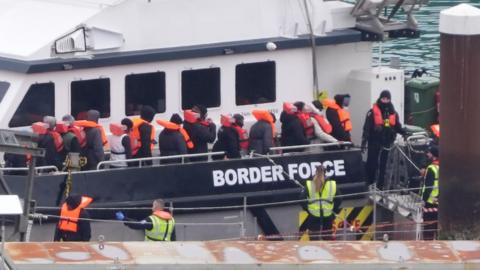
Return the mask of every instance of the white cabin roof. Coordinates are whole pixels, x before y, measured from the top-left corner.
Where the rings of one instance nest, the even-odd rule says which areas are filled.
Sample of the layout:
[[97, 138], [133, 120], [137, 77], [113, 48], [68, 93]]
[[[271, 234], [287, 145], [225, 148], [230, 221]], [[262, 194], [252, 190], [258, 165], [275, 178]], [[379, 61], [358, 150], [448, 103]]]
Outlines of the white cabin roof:
[[[286, 36], [293, 37], [308, 33], [305, 11], [301, 0], [160, 0], [4, 0], [0, 0], [0, 56], [24, 60], [35, 60], [51, 58], [51, 48], [56, 40], [82, 26], [120, 34], [124, 40], [124, 45], [108, 51], [132, 51], [175, 47]], [[332, 10], [336, 7], [321, 1], [309, 1], [312, 20], [317, 34], [332, 31], [332, 26], [339, 23], [332, 23]], [[355, 21], [352, 16], [351, 22], [347, 22], [347, 27], [354, 27]], [[345, 8], [345, 3], [341, 3], [337, 9]], [[347, 3], [347, 9], [352, 8]]]

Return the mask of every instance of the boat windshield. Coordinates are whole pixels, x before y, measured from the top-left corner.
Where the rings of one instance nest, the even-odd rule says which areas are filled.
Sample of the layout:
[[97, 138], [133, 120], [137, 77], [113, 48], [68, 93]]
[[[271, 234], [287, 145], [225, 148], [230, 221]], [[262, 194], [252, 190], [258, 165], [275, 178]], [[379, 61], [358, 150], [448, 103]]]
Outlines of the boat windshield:
[[2, 101], [10, 86], [10, 82], [0, 81], [0, 104], [1, 102]]

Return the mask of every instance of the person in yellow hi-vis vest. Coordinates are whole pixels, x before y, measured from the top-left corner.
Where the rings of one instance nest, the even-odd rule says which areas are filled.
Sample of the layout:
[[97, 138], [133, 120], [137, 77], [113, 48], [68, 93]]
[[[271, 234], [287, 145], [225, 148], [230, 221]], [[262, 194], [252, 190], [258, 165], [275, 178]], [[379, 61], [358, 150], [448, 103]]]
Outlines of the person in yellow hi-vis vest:
[[439, 189], [440, 164], [439, 157], [439, 151], [438, 147], [434, 146], [430, 146], [427, 152], [427, 156], [431, 162], [427, 167], [424, 176], [423, 186], [421, 190], [421, 196], [425, 204], [424, 209], [423, 218], [426, 223], [424, 226], [423, 235], [423, 240], [433, 240], [437, 234], [438, 209]]
[[121, 212], [117, 212], [116, 215], [117, 220], [125, 220], [125, 225], [132, 229], [139, 230], [145, 230], [145, 241], [175, 241], [175, 221], [172, 215], [168, 212], [164, 210], [164, 202], [162, 199], [158, 199], [153, 202], [152, 209], [152, 215], [138, 222], [134, 222], [130, 219], [127, 220], [126, 216]]
[[325, 170], [321, 165], [316, 167], [316, 172], [312, 180], [307, 180], [305, 185], [308, 201], [306, 207], [308, 215], [306, 219], [300, 227], [299, 232], [301, 236], [307, 229], [311, 240], [329, 239], [332, 232], [332, 224], [335, 218], [335, 204], [334, 200], [337, 193], [336, 181], [332, 179], [325, 179]]

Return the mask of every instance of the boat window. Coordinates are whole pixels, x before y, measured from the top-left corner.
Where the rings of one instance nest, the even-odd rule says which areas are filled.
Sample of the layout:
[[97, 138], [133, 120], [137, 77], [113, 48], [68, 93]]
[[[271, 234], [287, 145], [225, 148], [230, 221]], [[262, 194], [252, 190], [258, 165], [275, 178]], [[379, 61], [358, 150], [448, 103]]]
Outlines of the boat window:
[[125, 97], [126, 95], [125, 111], [127, 116], [135, 115], [139, 115], [143, 105], [148, 105], [155, 109], [157, 113], [163, 113], [166, 109], [166, 99], [165, 72], [154, 72], [153, 73], [135, 74], [127, 75], [125, 79]]
[[110, 79], [106, 78], [102, 78], [100, 79], [73, 81], [71, 84], [71, 114], [78, 120], [85, 120], [87, 111], [93, 109], [99, 111], [101, 119], [110, 117]]
[[182, 72], [182, 109], [189, 109], [198, 104], [207, 107], [220, 107], [220, 68], [207, 68], [209, 69], [187, 70]]
[[10, 83], [4, 81], [0, 81], [0, 102], [2, 101], [10, 86]]
[[276, 78], [275, 62], [271, 61], [265, 62], [241, 64], [236, 66], [236, 105], [243, 105], [275, 102], [276, 98]]
[[28, 126], [35, 122], [42, 121], [44, 116], [48, 115], [55, 116], [55, 110], [54, 83], [42, 83], [40, 84], [35, 84], [31, 85], [23, 99], [9, 123], [9, 127], [13, 127]]

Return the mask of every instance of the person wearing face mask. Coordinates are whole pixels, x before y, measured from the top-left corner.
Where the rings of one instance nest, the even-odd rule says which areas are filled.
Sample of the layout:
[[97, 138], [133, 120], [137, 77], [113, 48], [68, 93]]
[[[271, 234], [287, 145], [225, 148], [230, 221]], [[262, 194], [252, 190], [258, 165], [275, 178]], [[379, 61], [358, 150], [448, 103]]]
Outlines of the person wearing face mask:
[[376, 182], [379, 188], [383, 188], [385, 169], [389, 151], [396, 138], [397, 134], [405, 135], [405, 132], [403, 128], [398, 115], [391, 101], [391, 93], [387, 90], [383, 90], [373, 107], [367, 113], [363, 129], [362, 144], [362, 152], [366, 151], [368, 146], [366, 169], [368, 179], [371, 183]]

